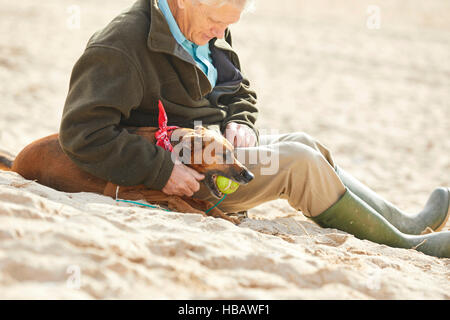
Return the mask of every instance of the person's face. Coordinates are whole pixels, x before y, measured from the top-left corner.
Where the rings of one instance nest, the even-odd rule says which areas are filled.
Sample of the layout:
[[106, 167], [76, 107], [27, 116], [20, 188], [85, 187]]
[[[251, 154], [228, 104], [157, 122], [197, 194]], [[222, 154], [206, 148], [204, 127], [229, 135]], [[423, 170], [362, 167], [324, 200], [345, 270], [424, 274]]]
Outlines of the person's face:
[[204, 45], [214, 38], [224, 38], [225, 29], [230, 25], [239, 21], [243, 8], [239, 8], [230, 4], [226, 4], [219, 7], [206, 5], [195, 0], [183, 0], [181, 1], [184, 5], [183, 11], [186, 22], [179, 27], [187, 39], [198, 45]]

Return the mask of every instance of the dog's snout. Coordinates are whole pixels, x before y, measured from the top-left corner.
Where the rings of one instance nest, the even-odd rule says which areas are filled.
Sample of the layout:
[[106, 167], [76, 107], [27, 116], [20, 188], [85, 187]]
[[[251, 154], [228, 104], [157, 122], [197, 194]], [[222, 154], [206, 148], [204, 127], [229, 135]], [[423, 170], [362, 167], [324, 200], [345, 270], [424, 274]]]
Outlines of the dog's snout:
[[241, 171], [240, 176], [242, 178], [242, 182], [245, 183], [247, 183], [254, 179], [254, 175], [249, 171], [245, 169]]

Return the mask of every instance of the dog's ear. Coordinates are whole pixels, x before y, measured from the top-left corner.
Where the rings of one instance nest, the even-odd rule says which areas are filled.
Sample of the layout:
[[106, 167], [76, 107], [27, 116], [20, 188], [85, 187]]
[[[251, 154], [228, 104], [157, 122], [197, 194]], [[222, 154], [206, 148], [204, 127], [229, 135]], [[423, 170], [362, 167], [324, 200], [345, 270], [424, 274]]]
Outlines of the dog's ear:
[[189, 135], [189, 134], [182, 137], [180, 142], [179, 143], [175, 145], [173, 152], [180, 161], [185, 164], [189, 164], [191, 163], [192, 153], [193, 147], [194, 135]]
[[200, 125], [196, 125], [194, 128], [194, 135], [195, 137], [193, 141], [192, 140], [192, 144], [194, 147], [194, 142], [196, 146], [200, 146], [200, 142], [203, 150], [206, 147], [207, 143], [208, 142], [212, 140], [212, 137], [206, 133], [209, 131], [204, 127]]

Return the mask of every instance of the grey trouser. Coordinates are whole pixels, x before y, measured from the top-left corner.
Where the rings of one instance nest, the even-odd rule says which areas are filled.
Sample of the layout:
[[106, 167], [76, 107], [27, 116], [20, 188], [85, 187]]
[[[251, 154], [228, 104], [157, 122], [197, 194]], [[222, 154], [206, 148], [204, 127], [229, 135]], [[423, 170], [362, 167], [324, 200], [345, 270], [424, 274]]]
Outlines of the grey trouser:
[[[235, 193], [229, 194], [217, 207], [226, 213], [244, 211], [250, 209], [265, 202], [278, 199], [286, 199], [293, 208], [300, 211], [306, 216], [317, 216], [333, 205], [345, 192], [345, 188], [334, 169], [334, 163], [330, 152], [327, 148], [310, 136], [300, 131], [287, 134], [269, 135], [261, 135], [259, 145], [251, 148], [236, 148], [235, 153], [239, 161], [243, 164], [254, 174], [255, 178], [246, 185], [241, 185]], [[201, 183], [201, 189], [192, 197], [216, 203], [220, 200], [213, 197], [205, 185]]]

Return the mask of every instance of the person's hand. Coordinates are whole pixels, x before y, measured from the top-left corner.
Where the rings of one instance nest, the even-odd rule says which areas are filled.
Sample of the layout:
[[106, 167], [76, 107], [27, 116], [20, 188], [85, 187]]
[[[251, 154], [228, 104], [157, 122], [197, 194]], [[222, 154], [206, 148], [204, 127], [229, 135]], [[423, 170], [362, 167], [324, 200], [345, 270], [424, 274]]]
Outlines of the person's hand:
[[231, 122], [227, 124], [225, 131], [225, 138], [232, 143], [234, 147], [252, 147], [256, 145], [257, 139], [255, 132], [247, 125]]
[[165, 194], [169, 195], [186, 196], [190, 197], [196, 192], [200, 189], [200, 185], [198, 181], [203, 180], [205, 176], [190, 168], [185, 165], [180, 163], [181, 164], [175, 164], [171, 175], [168, 181], [162, 190]]

